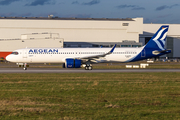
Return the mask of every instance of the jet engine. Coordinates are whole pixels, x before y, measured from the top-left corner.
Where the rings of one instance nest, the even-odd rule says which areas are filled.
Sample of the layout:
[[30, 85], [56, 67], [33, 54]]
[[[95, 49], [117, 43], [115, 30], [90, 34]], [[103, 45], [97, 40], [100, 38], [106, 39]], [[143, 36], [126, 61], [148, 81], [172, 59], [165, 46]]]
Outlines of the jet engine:
[[66, 59], [65, 63], [65, 67], [68, 68], [80, 68], [82, 63], [82, 60], [69, 58], [70, 59]]

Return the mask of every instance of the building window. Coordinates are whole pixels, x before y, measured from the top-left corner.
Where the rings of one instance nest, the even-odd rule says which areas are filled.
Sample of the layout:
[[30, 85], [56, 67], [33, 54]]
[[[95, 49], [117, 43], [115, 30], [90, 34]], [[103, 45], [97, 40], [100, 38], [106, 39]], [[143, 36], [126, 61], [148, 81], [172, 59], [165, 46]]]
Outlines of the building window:
[[121, 45], [121, 47], [131, 47], [131, 45]]
[[129, 26], [129, 23], [123, 23], [122, 26]]
[[145, 44], [147, 44], [151, 38], [152, 37], [145, 37]]
[[132, 47], [141, 47], [141, 45], [132, 45]]
[[99, 45], [92, 44], [94, 45], [91, 46], [95, 47], [99, 47]]

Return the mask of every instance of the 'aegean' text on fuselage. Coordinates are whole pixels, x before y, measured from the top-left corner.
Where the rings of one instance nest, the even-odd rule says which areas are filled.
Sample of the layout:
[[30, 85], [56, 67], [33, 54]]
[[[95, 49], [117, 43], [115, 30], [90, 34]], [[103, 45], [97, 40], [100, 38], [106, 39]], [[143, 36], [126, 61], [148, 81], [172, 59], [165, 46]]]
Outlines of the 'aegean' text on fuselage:
[[58, 49], [31, 49], [30, 48], [29, 53], [58, 53]]

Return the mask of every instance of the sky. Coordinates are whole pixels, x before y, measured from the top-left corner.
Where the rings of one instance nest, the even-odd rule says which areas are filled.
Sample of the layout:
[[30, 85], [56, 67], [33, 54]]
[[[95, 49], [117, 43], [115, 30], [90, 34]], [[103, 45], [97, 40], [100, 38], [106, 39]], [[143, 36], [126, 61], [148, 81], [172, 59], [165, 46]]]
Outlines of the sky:
[[0, 16], [3, 17], [46, 17], [49, 15], [54, 15], [54, 17], [65, 17], [69, 18], [73, 17], [80, 18], [132, 18], [143, 17], [144, 19], [144, 23], [149, 23], [172, 24], [180, 24], [180, 13], [179, 15], [180, 7], [180, 0], [0, 0]]

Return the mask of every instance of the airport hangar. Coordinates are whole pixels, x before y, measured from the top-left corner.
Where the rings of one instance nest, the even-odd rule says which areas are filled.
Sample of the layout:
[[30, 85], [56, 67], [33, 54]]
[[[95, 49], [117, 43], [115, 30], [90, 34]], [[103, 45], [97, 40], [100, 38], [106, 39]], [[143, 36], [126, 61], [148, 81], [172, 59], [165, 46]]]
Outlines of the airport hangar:
[[[48, 18], [34, 17], [27, 18], [25, 17], [0, 17], [0, 57], [4, 57], [8, 54], [17, 49], [29, 47], [89, 47], [111, 47], [115, 44], [117, 44], [117, 47], [138, 47], [142, 46], [148, 42], [152, 36], [159, 28], [163, 24], [143, 24], [143, 18], [132, 18], [118, 19], [120, 18], [115, 19], [101, 18], [100, 19], [96, 18], [69, 18], [47, 17]], [[167, 55], [167, 57], [176, 58], [180, 57], [179, 47], [180, 43], [179, 37], [180, 35], [177, 30], [180, 28], [180, 25], [172, 24], [169, 29], [167, 41], [167, 48], [172, 49], [172, 53]]]

